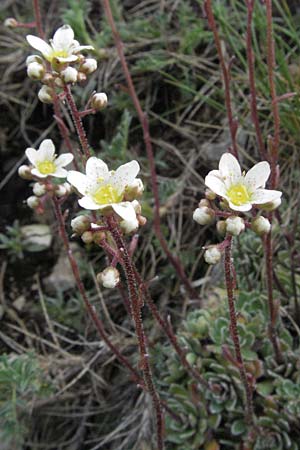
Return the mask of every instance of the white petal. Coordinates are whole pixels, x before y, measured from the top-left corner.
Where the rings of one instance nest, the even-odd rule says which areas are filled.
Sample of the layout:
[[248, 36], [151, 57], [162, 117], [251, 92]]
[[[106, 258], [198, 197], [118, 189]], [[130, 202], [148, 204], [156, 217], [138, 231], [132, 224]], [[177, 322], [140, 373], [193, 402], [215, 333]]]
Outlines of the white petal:
[[266, 181], [268, 180], [270, 173], [270, 166], [268, 162], [266, 161], [262, 161], [257, 164], [248, 171], [245, 177], [245, 181], [247, 185], [250, 189], [254, 190], [258, 188], [259, 187], [265, 187]]
[[72, 43], [74, 39], [74, 33], [72, 29], [69, 25], [64, 25], [58, 29], [55, 33], [53, 37], [53, 46], [57, 49], [68, 49]]
[[59, 167], [55, 170], [56, 171], [50, 174], [51, 175], [55, 177], [62, 178], [66, 178], [68, 174], [68, 171], [60, 167]]
[[252, 204], [250, 203], [246, 203], [242, 205], [239, 206], [234, 204], [230, 201], [228, 197], [226, 197], [227, 202], [228, 201], [230, 209], [237, 211], [244, 211], [242, 212], [250, 211], [252, 208]]
[[93, 210], [97, 210], [101, 208], [103, 206], [94, 202], [91, 197], [86, 196], [78, 200], [79, 205], [84, 208], [86, 209]]
[[31, 35], [27, 35], [26, 38], [28, 42], [31, 46], [37, 50], [38, 50], [46, 57], [50, 55], [53, 51], [50, 45], [48, 45], [45, 41], [38, 37]]
[[67, 181], [72, 185], [84, 196], [87, 192], [87, 187], [89, 182], [87, 176], [77, 171], [69, 171], [67, 177]]
[[219, 169], [223, 178], [226, 183], [227, 184], [237, 182], [238, 180], [241, 176], [241, 168], [239, 163], [237, 159], [230, 153], [226, 153], [222, 155], [222, 156], [219, 163]]
[[58, 62], [63, 63], [69, 62], [73, 62], [77, 61], [78, 57], [79, 56], [73, 55], [71, 55], [67, 57], [58, 57], [56, 56], [55, 58]]
[[36, 176], [40, 178], [46, 178], [50, 175], [48, 174], [44, 174], [40, 173], [38, 169], [36, 168], [35, 168], [31, 170], [32, 175]]
[[55, 147], [52, 140], [50, 139], [44, 139], [40, 145], [38, 152], [38, 159], [41, 161], [46, 160], [50, 160], [50, 161], [54, 159], [55, 149]]
[[107, 165], [100, 159], [95, 157], [91, 157], [87, 160], [86, 167], [86, 173], [88, 178], [90, 178], [95, 181], [102, 178], [105, 179], [107, 178], [109, 173]]
[[218, 195], [219, 195], [223, 197], [226, 195], [226, 187], [223, 181], [221, 180], [217, 177], [209, 173], [205, 178], [205, 185], [212, 191]]
[[125, 220], [132, 221], [136, 219], [136, 214], [133, 206], [131, 202], [121, 202], [123, 203], [119, 203], [111, 204], [111, 205], [114, 210], [121, 218]]
[[121, 192], [125, 189], [126, 186], [132, 184], [138, 173], [139, 173], [140, 167], [137, 161], [134, 160], [130, 162], [123, 165], [118, 168], [111, 178], [111, 184], [114, 186]]
[[211, 170], [208, 174], [207, 176], [214, 176], [222, 180], [223, 179], [220, 171], [218, 170]]
[[77, 53], [82, 51], [83, 50], [94, 50], [94, 47], [90, 45], [83, 46], [79, 45], [77, 45], [72, 48], [72, 52]]
[[274, 201], [281, 197], [282, 193], [282, 192], [276, 190], [258, 189], [253, 193], [251, 200], [252, 204], [263, 204]]
[[73, 154], [69, 153], [63, 153], [65, 154], [61, 154], [55, 161], [55, 165], [58, 167], [63, 167], [71, 163], [74, 157]]
[[36, 150], [32, 148], [27, 148], [25, 152], [26, 155], [31, 164], [35, 165], [37, 160], [38, 160], [38, 154]]

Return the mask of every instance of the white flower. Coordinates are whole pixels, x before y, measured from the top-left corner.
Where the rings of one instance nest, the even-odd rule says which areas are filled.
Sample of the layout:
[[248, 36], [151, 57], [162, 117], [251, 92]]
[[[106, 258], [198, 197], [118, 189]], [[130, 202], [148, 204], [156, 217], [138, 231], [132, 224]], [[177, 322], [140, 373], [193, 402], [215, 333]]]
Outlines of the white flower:
[[240, 165], [236, 158], [231, 153], [226, 153], [221, 156], [219, 166], [219, 170], [213, 170], [206, 176], [205, 181], [206, 186], [218, 195], [227, 200], [231, 209], [238, 211], [250, 211], [253, 205], [259, 205], [271, 202], [280, 198], [282, 194], [280, 191], [264, 189], [270, 174], [270, 167], [268, 162], [264, 161], [257, 164], [248, 171], [247, 174], [242, 174]]
[[226, 219], [226, 229], [227, 233], [233, 236], [238, 236], [241, 232], [245, 230], [245, 224], [242, 218], [238, 216], [231, 216]]
[[34, 175], [40, 178], [45, 178], [49, 176], [52, 176], [60, 178], [65, 178], [67, 175], [67, 171], [63, 167], [69, 164], [73, 159], [73, 155], [70, 153], [65, 153], [56, 158], [55, 152], [55, 148], [53, 143], [51, 139], [47, 139], [42, 141], [38, 150], [31, 148], [27, 148], [25, 153], [30, 162], [34, 167], [31, 171], [32, 175]]
[[138, 227], [139, 227], [139, 223], [136, 217], [135, 219], [127, 220], [123, 220], [120, 222], [120, 226], [124, 234], [130, 234], [136, 231], [137, 231]]
[[44, 58], [52, 64], [62, 63], [61, 64], [67, 63], [74, 62], [78, 60], [78, 53], [83, 50], [91, 50], [95, 49], [91, 46], [80, 46], [78, 41], [74, 40], [74, 33], [72, 29], [69, 25], [64, 25], [55, 32], [54, 37], [50, 41], [50, 45], [46, 42], [40, 38], [32, 35], [27, 35], [26, 38], [29, 44], [35, 49], [41, 52]]
[[207, 263], [213, 265], [218, 263], [221, 259], [222, 254], [221, 253], [217, 246], [212, 246], [207, 249], [204, 254], [204, 258]]
[[132, 184], [139, 171], [139, 164], [135, 160], [121, 166], [115, 171], [109, 171], [108, 167], [102, 160], [95, 157], [90, 157], [86, 164], [86, 175], [76, 171], [69, 171], [67, 180], [71, 184], [84, 196], [79, 201], [80, 206], [86, 209], [93, 210], [109, 210], [112, 208], [122, 219], [132, 221], [137, 217], [132, 203], [127, 201], [123, 201], [126, 186]]

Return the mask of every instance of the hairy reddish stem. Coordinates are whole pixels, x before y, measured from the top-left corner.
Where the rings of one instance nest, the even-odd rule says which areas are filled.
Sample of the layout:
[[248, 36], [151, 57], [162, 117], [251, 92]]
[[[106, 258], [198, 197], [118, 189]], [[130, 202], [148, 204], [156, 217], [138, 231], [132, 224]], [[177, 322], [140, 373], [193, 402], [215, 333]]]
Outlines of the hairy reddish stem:
[[33, 0], [33, 7], [35, 18], [36, 26], [38, 33], [39, 37], [42, 39], [46, 38], [45, 37], [42, 25], [41, 14], [39, 2], [39, 0]]
[[87, 138], [81, 119], [80, 114], [77, 108], [76, 104], [72, 95], [70, 85], [65, 85], [64, 90], [66, 97], [67, 102], [73, 119], [74, 123], [78, 136], [82, 149], [87, 159], [91, 156], [88, 142]]
[[197, 298], [198, 294], [192, 286], [179, 259], [172, 254], [164, 237], [161, 229], [160, 210], [160, 202], [159, 198], [157, 176], [156, 172], [154, 155], [149, 130], [149, 122], [146, 114], [142, 109], [139, 99], [136, 92], [123, 50], [124, 46], [118, 31], [113, 17], [109, 0], [103, 0], [103, 4], [108, 22], [111, 28], [122, 67], [123, 71], [128, 87], [129, 92], [138, 115], [142, 128], [144, 141], [150, 168], [151, 182], [152, 190], [154, 198], [154, 230], [164, 252], [177, 273], [188, 292], [193, 298]]
[[237, 146], [236, 137], [238, 126], [237, 122], [233, 117], [231, 97], [230, 88], [230, 83], [231, 79], [230, 74], [230, 64], [228, 65], [226, 64], [223, 53], [220, 39], [218, 31], [214, 17], [211, 4], [211, 0], [205, 0], [204, 4], [204, 8], [207, 16], [209, 26], [212, 30], [216, 47], [223, 76], [225, 95], [225, 101], [230, 133], [231, 136], [232, 148], [229, 149], [234, 155], [238, 160], [238, 150]]
[[227, 236], [227, 240], [228, 244], [225, 248], [224, 268], [227, 293], [230, 319], [230, 332], [235, 351], [235, 356], [240, 374], [242, 382], [243, 383], [246, 395], [246, 420], [249, 425], [254, 425], [254, 418], [253, 403], [252, 399], [253, 395], [252, 389], [248, 380], [247, 374], [241, 352], [237, 323], [235, 306], [234, 287], [234, 281], [232, 271], [233, 264], [231, 260], [231, 254], [232, 236]]
[[255, 78], [255, 58], [252, 46], [252, 24], [253, 12], [255, 0], [247, 0], [247, 28], [246, 39], [247, 51], [248, 71], [250, 91], [250, 99], [251, 113], [252, 119], [255, 129], [258, 147], [260, 155], [263, 161], [267, 159], [267, 155], [262, 134], [259, 123], [259, 120], [257, 104], [257, 98]]
[[158, 450], [163, 450], [163, 415], [161, 407], [161, 402], [154, 385], [151, 368], [149, 362], [149, 355], [147, 349], [146, 339], [141, 316], [141, 309], [142, 301], [139, 294], [139, 290], [136, 283], [134, 269], [132, 262], [118, 225], [113, 216], [107, 216], [107, 222], [112, 236], [122, 257], [122, 266], [124, 270], [127, 281], [131, 310], [135, 326], [141, 360], [140, 365], [143, 372], [145, 383], [152, 400], [152, 402], [156, 415], [157, 439], [157, 444]]

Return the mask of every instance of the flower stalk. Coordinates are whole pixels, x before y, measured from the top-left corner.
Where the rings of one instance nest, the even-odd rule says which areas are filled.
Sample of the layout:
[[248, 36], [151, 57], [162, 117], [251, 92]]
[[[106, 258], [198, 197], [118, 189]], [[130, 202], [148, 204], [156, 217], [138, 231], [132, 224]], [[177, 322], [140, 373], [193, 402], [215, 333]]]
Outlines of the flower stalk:
[[233, 264], [231, 258], [232, 236], [227, 236], [226, 239], [227, 244], [224, 251], [224, 266], [225, 278], [227, 293], [229, 310], [230, 320], [230, 332], [234, 347], [237, 364], [245, 391], [246, 397], [246, 420], [249, 425], [254, 425], [254, 418], [253, 403], [252, 399], [253, 395], [252, 388], [250, 385], [242, 356], [238, 332], [236, 315], [234, 291], [234, 277], [232, 271]]

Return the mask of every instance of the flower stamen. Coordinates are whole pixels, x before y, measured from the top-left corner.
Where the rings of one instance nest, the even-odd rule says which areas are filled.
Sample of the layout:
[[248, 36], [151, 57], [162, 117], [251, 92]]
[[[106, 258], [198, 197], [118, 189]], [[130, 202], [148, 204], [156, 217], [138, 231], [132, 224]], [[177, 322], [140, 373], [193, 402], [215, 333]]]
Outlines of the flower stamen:
[[38, 169], [40, 173], [45, 175], [53, 173], [56, 171], [56, 167], [53, 161], [47, 160], [35, 164]]
[[237, 206], [241, 206], [242, 205], [250, 202], [251, 200], [251, 194], [248, 190], [246, 186], [244, 184], [238, 183], [240, 184], [231, 185], [227, 191], [226, 194], [232, 203]]
[[111, 184], [107, 184], [100, 187], [94, 192], [92, 197], [95, 202], [96, 203], [100, 205], [118, 203], [122, 201], [122, 197], [123, 197], [122, 193], [120, 194]]

